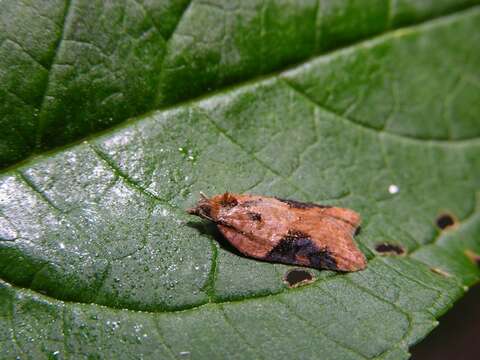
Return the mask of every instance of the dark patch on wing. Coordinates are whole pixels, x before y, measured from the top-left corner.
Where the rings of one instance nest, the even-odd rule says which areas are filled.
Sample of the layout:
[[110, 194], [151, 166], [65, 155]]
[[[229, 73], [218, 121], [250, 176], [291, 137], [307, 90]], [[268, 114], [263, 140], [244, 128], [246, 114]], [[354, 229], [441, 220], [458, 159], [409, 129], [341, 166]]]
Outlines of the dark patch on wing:
[[259, 203], [263, 201], [261, 199], [258, 199], [254, 200], [249, 200], [245, 201], [242, 203], [241, 204], [242, 207], [246, 207], [255, 206], [259, 204]]
[[284, 238], [291, 239], [307, 239], [311, 240], [311, 239], [310, 235], [301, 231], [295, 230], [289, 230], [287, 234]]
[[266, 256], [266, 260], [292, 264], [299, 264], [296, 256], [306, 258], [309, 260], [310, 266], [320, 269], [338, 270], [336, 261], [331, 252], [327, 249], [322, 249], [318, 248], [309, 235], [300, 231], [294, 230], [290, 230]]
[[337, 263], [332, 253], [327, 249], [319, 249], [316, 253], [312, 254], [309, 258], [312, 266], [316, 268], [321, 269], [338, 270]]
[[293, 200], [288, 199], [284, 199], [276, 197], [276, 199], [287, 204], [288, 204], [289, 207], [297, 209], [321, 208], [330, 208], [333, 206], [314, 204], [316, 203], [305, 202], [301, 202]]
[[262, 219], [262, 217], [260, 213], [252, 212], [247, 212], [248, 217], [252, 220], [255, 221], [261, 221]]

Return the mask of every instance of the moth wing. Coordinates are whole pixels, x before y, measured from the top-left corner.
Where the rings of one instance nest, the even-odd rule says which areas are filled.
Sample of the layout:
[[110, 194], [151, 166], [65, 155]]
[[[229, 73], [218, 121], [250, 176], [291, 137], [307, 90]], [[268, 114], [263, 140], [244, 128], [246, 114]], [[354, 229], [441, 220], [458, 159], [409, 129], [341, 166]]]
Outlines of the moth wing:
[[223, 236], [239, 251], [245, 255], [256, 258], [263, 259], [271, 248], [269, 246], [261, 242], [256, 241], [230, 227], [222, 225], [218, 225], [218, 227]]
[[329, 207], [331, 208], [326, 208], [322, 209], [322, 214], [328, 216], [341, 220], [350, 224], [353, 226], [353, 230], [355, 233], [356, 228], [360, 225], [361, 221], [360, 215], [356, 212], [352, 210], [345, 208], [333, 207]]
[[[345, 221], [345, 216], [341, 219], [337, 216], [314, 216], [297, 223], [297, 228], [303, 233], [308, 234], [314, 246], [318, 250], [317, 254], [313, 253], [309, 256], [310, 265], [317, 268], [326, 268], [343, 271], [354, 271], [366, 268], [366, 259], [353, 240], [353, 236], [358, 225], [352, 225], [359, 223], [359, 217], [356, 218], [347, 213], [348, 217], [353, 223]], [[344, 215], [346, 212], [334, 212], [335, 215]], [[348, 212], [354, 213], [352, 210]]]

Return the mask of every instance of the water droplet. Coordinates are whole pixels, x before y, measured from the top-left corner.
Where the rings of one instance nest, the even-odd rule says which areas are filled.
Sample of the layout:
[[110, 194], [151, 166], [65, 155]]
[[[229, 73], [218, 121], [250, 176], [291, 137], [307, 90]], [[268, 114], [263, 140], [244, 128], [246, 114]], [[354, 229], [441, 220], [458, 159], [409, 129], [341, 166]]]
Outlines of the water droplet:
[[399, 190], [400, 190], [398, 186], [394, 184], [390, 184], [388, 188], [388, 192], [391, 194], [395, 194], [399, 192]]
[[60, 250], [61, 249], [65, 249], [65, 247], [64, 243], [59, 243]]
[[166, 208], [162, 208], [160, 211], [160, 213], [163, 217], [167, 217], [170, 213], [169, 212]]
[[184, 147], [179, 147], [178, 150], [186, 159], [193, 162], [196, 160], [197, 156], [197, 152], [191, 149]]

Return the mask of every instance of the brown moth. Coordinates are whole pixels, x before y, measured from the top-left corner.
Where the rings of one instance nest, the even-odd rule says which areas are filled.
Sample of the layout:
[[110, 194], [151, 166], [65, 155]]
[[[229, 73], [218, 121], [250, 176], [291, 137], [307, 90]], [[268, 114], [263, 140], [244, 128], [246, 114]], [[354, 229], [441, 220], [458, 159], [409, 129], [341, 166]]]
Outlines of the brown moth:
[[187, 210], [188, 213], [210, 220], [216, 223], [220, 231], [233, 246], [246, 256], [268, 261], [307, 266], [319, 269], [326, 269], [340, 271], [356, 271], [366, 268], [366, 259], [353, 241], [353, 237], [361, 221], [359, 214], [350, 209], [326, 206], [270, 197], [241, 194], [226, 193], [208, 198], [202, 194], [202, 198], [195, 207]]

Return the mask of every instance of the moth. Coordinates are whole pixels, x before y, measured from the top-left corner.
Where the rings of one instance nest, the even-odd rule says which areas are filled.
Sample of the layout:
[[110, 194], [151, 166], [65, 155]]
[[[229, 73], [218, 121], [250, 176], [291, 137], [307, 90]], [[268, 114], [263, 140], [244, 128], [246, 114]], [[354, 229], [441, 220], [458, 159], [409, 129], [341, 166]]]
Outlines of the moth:
[[353, 239], [361, 220], [360, 215], [351, 209], [326, 206], [272, 197], [227, 193], [208, 198], [203, 194], [196, 206], [187, 210], [189, 214], [196, 215], [214, 222], [225, 238], [237, 249], [246, 256], [267, 261], [306, 266], [315, 268], [347, 272], [361, 270], [366, 267], [366, 260], [363, 254], [357, 247]]

